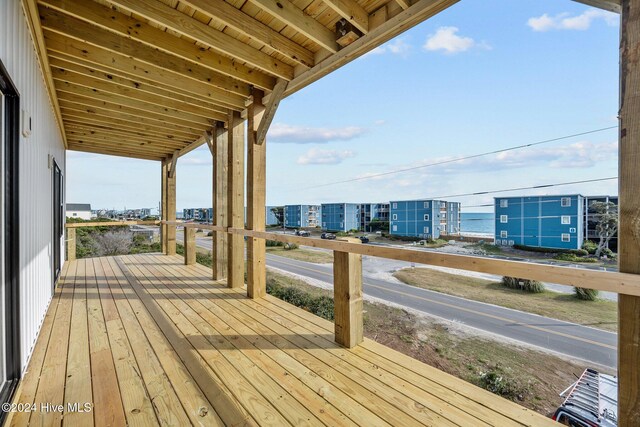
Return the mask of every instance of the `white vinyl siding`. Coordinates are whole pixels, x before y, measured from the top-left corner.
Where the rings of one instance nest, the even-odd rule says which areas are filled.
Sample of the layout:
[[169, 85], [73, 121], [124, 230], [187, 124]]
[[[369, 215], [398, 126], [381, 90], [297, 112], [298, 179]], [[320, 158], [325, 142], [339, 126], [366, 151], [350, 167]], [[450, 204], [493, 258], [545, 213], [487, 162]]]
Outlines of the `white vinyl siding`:
[[54, 156], [66, 180], [65, 165], [65, 150], [40, 69], [34, 47], [20, 1], [1, 1], [0, 3], [0, 59], [7, 70], [20, 95], [20, 109], [28, 112], [32, 119], [32, 131], [29, 139], [20, 134], [20, 158], [19, 167], [20, 197], [19, 214], [20, 218], [19, 233], [20, 249], [19, 254], [20, 308], [20, 341], [21, 361], [23, 369], [27, 363], [52, 296], [52, 271], [53, 245], [60, 245], [64, 260], [64, 238], [53, 242], [52, 200], [52, 171], [48, 166], [48, 155]]

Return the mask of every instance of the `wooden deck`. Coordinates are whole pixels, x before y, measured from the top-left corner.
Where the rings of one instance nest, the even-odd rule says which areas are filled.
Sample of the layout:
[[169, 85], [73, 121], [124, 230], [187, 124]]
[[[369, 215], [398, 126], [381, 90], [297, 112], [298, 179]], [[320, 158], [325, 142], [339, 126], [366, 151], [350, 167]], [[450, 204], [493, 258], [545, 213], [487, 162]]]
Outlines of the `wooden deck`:
[[[248, 299], [243, 292], [212, 283], [210, 269], [200, 266], [184, 266], [182, 257], [153, 255], [81, 259], [66, 264], [16, 401], [35, 405], [30, 411], [13, 413], [9, 425], [172, 425], [325, 425], [408, 426], [412, 425], [459, 426], [492, 425], [498, 426], [555, 424], [550, 420], [370, 340], [350, 351], [334, 344], [333, 324], [270, 296], [259, 300]], [[92, 403], [92, 411], [44, 411], [41, 404], [62, 405]]]

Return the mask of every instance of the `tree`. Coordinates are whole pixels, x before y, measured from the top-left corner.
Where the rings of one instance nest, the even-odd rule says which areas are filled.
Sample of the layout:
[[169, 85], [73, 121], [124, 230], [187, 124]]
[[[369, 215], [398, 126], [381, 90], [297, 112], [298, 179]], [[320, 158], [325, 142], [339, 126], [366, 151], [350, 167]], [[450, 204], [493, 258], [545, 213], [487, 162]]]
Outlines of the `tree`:
[[595, 253], [596, 258], [600, 258], [602, 251], [607, 248], [610, 240], [617, 232], [618, 228], [618, 206], [611, 202], [605, 202], [593, 201], [589, 207], [589, 211], [592, 212], [592, 218], [596, 224], [596, 232], [599, 238], [598, 246]]
[[277, 206], [279, 207], [275, 207], [271, 208], [271, 211], [275, 216], [278, 222], [278, 225], [282, 225], [284, 222], [284, 207], [282, 206]]

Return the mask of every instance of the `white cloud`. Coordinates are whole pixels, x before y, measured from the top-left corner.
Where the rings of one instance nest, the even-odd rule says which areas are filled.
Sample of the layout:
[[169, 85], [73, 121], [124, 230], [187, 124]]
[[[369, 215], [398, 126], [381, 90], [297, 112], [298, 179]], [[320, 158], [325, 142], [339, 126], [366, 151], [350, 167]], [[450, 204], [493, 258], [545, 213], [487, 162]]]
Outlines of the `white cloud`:
[[593, 9], [588, 9], [579, 15], [571, 16], [567, 13], [562, 13], [554, 16], [550, 16], [546, 13], [539, 17], [532, 17], [527, 21], [527, 25], [535, 31], [540, 32], [544, 32], [552, 30], [576, 30], [583, 31], [589, 29], [592, 23], [596, 20], [600, 19], [604, 20], [607, 25], [614, 26], [618, 24], [619, 20], [618, 15], [608, 11]]
[[367, 53], [367, 55], [378, 55], [387, 54], [397, 55], [402, 57], [406, 57], [409, 53], [411, 49], [411, 45], [406, 42], [403, 38], [399, 38], [378, 47]]
[[268, 134], [268, 142], [274, 142], [304, 144], [313, 143], [325, 143], [331, 141], [342, 141], [355, 139], [368, 131], [364, 128], [353, 126], [333, 128], [317, 128], [289, 125], [276, 123], [272, 125]]
[[354, 157], [355, 153], [349, 150], [327, 150], [312, 148], [298, 158], [297, 163], [303, 165], [313, 164], [332, 165], [342, 163], [343, 160]]
[[448, 54], [452, 54], [467, 51], [473, 48], [479, 48], [488, 50], [492, 47], [485, 42], [478, 42], [473, 39], [474, 38], [461, 36], [457, 34], [459, 30], [457, 27], [439, 27], [435, 33], [430, 35], [423, 46], [424, 49], [428, 51], [443, 51]]

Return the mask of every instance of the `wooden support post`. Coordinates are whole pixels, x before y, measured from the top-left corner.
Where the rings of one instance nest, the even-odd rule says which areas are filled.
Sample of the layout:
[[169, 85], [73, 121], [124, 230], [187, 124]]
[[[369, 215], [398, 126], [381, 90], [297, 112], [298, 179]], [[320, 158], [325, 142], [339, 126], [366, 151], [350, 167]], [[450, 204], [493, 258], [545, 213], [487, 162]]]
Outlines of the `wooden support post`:
[[[265, 231], [266, 217], [265, 207], [266, 195], [266, 144], [258, 144], [257, 137], [257, 132], [260, 121], [260, 117], [264, 111], [262, 103], [263, 92], [259, 90], [253, 90], [253, 102], [248, 107], [247, 163], [247, 229], [257, 231]], [[247, 295], [251, 298], [260, 298], [266, 296], [266, 240], [250, 237], [247, 241]]]
[[[620, 47], [620, 81], [619, 174], [619, 211], [620, 215], [619, 234], [619, 267], [621, 272], [640, 274], [640, 199], [637, 195], [640, 184], [640, 114], [640, 74], [640, 0], [622, 0], [621, 42]], [[618, 314], [619, 318], [618, 339], [618, 426], [623, 427], [637, 426], [640, 419], [640, 297], [618, 294]]]
[[[167, 221], [176, 221], [176, 169], [177, 159], [175, 154], [172, 159], [167, 160], [168, 166], [166, 186], [166, 215]], [[167, 236], [166, 241], [166, 255], [176, 255], [176, 226], [168, 226], [166, 232]]]
[[66, 233], [67, 261], [72, 261], [76, 259], [76, 228], [67, 228]]
[[363, 341], [363, 310], [362, 287], [362, 255], [345, 252], [334, 251], [334, 264], [333, 268], [334, 278], [334, 306], [335, 328], [335, 341], [339, 344], [351, 349]]
[[[217, 122], [214, 132], [212, 144], [213, 168], [213, 224], [219, 226], [228, 227], [228, 190], [228, 132], [225, 128], [223, 122]], [[212, 268], [213, 280], [222, 280], [227, 278], [228, 255], [227, 249], [228, 241], [226, 232], [213, 231], [212, 236], [212, 255], [213, 259]]]
[[196, 263], [196, 229], [193, 227], [184, 227], [183, 231], [184, 241], [184, 261], [185, 265], [192, 265]]
[[[161, 164], [161, 210], [160, 215], [162, 220], [167, 222], [167, 190], [168, 168], [168, 164], [167, 160], [163, 160]], [[161, 249], [163, 254], [167, 254], [167, 234], [168, 226], [165, 224], [160, 224], [160, 231]]]
[[[228, 123], [228, 214], [229, 228], [244, 229], [244, 123], [238, 112], [230, 112]], [[233, 288], [243, 287], [244, 283], [244, 236], [237, 234], [228, 235], [228, 287]]]

